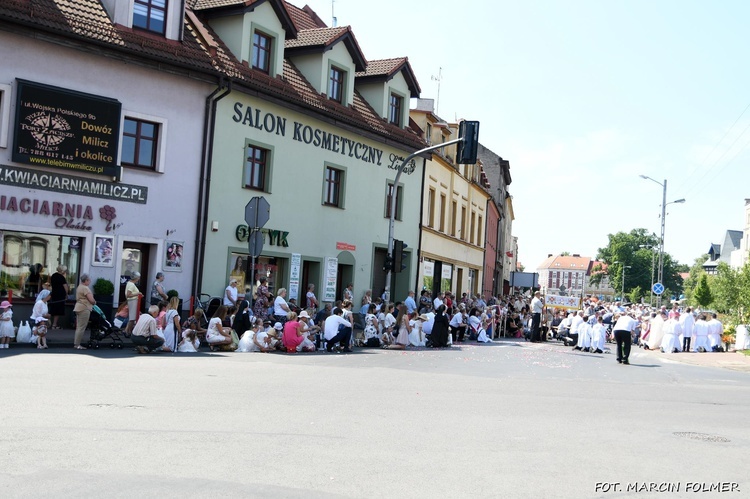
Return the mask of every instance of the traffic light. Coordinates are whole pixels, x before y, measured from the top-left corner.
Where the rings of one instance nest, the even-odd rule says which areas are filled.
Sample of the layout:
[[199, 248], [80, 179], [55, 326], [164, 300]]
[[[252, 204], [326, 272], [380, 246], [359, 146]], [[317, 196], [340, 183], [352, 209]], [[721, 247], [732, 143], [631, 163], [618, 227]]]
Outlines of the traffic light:
[[407, 258], [405, 251], [409, 246], [401, 240], [394, 240], [393, 253], [393, 271], [397, 273], [401, 272], [407, 268], [406, 262]]
[[457, 155], [456, 162], [459, 164], [475, 164], [477, 160], [478, 146], [479, 121], [465, 121], [460, 122], [459, 131], [459, 137], [463, 140], [457, 144]]
[[386, 255], [385, 260], [383, 266], [383, 271], [385, 272], [392, 271], [393, 269], [393, 259], [390, 255]]

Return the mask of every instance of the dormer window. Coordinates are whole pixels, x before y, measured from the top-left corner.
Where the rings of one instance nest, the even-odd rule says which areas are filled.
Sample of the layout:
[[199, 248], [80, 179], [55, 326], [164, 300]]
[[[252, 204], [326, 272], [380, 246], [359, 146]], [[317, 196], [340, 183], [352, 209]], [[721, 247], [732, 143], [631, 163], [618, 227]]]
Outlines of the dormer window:
[[133, 27], [143, 29], [164, 35], [166, 32], [166, 26], [167, 0], [134, 0], [133, 13]]
[[401, 118], [403, 106], [403, 98], [395, 93], [391, 93], [389, 103], [389, 122], [397, 126], [401, 127]]
[[253, 36], [252, 59], [252, 65], [253, 69], [257, 69], [267, 74], [270, 74], [271, 63], [272, 37], [260, 32], [256, 31]]
[[328, 95], [329, 98], [343, 104], [344, 83], [346, 76], [346, 72], [343, 70], [335, 66], [331, 66], [330, 71]]

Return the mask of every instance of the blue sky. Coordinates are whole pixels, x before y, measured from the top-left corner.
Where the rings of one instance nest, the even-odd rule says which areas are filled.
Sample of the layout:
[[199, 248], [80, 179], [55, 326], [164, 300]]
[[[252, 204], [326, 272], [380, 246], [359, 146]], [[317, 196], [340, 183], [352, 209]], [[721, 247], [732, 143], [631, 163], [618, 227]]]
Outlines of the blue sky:
[[[480, 142], [511, 162], [511, 187], [516, 217], [512, 231], [519, 239], [519, 258], [528, 270], [535, 269], [548, 253], [571, 252], [593, 257], [611, 233], [642, 227], [659, 234], [662, 187], [638, 176], [643, 174], [668, 183], [668, 202], [684, 197], [687, 203], [667, 206], [665, 249], [681, 262], [691, 264], [714, 243], [722, 243], [726, 229], [743, 230], [744, 198], [750, 198], [750, 109], [743, 113], [750, 103], [750, 70], [746, 21], [750, 18], [750, 2], [729, 0], [717, 2], [681, 0], [578, 1], [498, 1], [336, 0], [333, 7], [339, 25], [350, 25], [367, 59], [408, 56], [422, 89], [422, 98], [437, 98], [438, 86], [432, 78], [442, 69], [438, 114], [448, 121], [463, 118], [480, 120]], [[310, 5], [326, 23], [331, 23], [331, 0], [292, 1], [296, 6]]]

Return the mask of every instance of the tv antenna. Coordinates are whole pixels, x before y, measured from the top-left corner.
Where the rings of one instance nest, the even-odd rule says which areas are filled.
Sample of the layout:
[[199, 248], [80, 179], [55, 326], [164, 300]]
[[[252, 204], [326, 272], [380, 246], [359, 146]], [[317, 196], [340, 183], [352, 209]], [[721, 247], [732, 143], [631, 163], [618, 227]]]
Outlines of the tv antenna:
[[439, 104], [440, 92], [440, 88], [442, 77], [442, 66], [441, 68], [440, 66], [439, 71], [437, 76], [431, 76], [431, 80], [437, 82], [437, 90], [436, 109], [435, 114], [439, 116]]

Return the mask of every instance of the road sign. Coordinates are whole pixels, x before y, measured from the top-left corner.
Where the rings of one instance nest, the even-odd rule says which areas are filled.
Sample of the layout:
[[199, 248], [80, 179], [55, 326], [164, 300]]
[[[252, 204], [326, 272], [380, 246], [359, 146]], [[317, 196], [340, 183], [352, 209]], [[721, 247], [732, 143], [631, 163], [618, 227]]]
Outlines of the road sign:
[[260, 197], [256, 196], [251, 199], [247, 204], [245, 208], [245, 220], [250, 230], [263, 227], [268, 221], [270, 217], [270, 206], [267, 200], [261, 196]]
[[653, 285], [652, 289], [653, 293], [657, 295], [662, 295], [660, 294], [664, 293], [665, 289], [663, 284], [658, 282]]
[[248, 238], [248, 247], [250, 255], [254, 258], [257, 258], [261, 254], [263, 247], [263, 233], [259, 230], [251, 232]]

